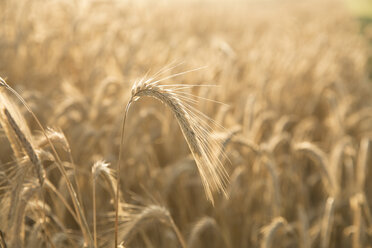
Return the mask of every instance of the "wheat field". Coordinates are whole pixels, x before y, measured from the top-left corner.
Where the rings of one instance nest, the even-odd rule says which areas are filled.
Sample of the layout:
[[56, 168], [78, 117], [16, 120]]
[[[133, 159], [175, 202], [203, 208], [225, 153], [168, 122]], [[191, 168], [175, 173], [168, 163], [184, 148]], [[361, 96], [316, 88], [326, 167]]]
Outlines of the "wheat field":
[[202, 1], [56, 0], [1, 0], [0, 7], [0, 248], [37, 247], [91, 247], [270, 248], [355, 248], [372, 247], [372, 170], [371, 145], [372, 135], [371, 28], [360, 23], [339, 0]]

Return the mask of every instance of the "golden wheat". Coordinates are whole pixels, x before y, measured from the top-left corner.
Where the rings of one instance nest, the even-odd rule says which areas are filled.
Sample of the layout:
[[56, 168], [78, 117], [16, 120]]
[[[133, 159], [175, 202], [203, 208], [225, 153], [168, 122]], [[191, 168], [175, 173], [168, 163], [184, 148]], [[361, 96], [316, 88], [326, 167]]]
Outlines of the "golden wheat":
[[[282, 1], [179, 1], [175, 2], [125, 1], [52, 1], [2, 0], [0, 6], [0, 248], [67, 247], [214, 247], [304, 247], [325, 247], [330, 248], [369, 247], [372, 240], [372, 195], [370, 145], [372, 130], [372, 98], [370, 53], [371, 25], [367, 20], [355, 20], [341, 2], [336, 0]], [[122, 101], [129, 102], [123, 113]]]

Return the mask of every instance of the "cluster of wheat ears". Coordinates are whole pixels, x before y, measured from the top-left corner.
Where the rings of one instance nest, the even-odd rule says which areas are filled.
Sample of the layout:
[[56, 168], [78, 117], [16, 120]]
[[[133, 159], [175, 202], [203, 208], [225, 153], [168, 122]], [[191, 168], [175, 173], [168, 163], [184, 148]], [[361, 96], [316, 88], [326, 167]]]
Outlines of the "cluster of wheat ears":
[[213, 1], [144, 1], [2, 0], [0, 7], [0, 248], [39, 247], [176, 247], [186, 248], [289, 247], [353, 248], [372, 247], [372, 175], [371, 143], [372, 135], [372, 87], [369, 75], [370, 51], [368, 40], [372, 38], [368, 26], [362, 29], [339, 1]]

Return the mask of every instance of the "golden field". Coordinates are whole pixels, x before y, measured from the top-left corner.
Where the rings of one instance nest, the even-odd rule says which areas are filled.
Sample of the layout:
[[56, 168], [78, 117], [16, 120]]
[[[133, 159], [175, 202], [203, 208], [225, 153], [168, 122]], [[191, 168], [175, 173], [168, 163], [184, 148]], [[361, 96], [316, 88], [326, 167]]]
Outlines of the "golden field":
[[353, 248], [372, 247], [372, 161], [371, 157], [372, 121], [372, 93], [370, 55], [371, 27], [361, 25], [340, 1], [149, 1], [101, 0], [91, 1], [1, 0], [0, 8], [0, 247], [125, 247], [238, 248], [242, 247], [309, 248], [316, 247]]

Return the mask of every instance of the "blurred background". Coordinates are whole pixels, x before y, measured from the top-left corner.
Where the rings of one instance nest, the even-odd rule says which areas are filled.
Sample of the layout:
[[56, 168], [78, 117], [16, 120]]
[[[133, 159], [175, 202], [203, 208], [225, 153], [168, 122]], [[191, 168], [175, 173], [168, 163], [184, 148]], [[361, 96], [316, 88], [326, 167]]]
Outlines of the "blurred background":
[[[119, 241], [126, 247], [204, 247], [223, 248], [252, 247], [353, 248], [372, 247], [372, 185], [369, 179], [372, 175], [371, 145], [372, 125], [372, 63], [371, 59], [372, 25], [372, 0], [304, 0], [300, 1], [284, 0], [221, 1], [203, 0], [181, 1], [50, 0], [0, 0], [0, 76], [23, 97], [44, 127], [48, 127], [47, 135], [55, 146], [67, 176], [62, 176], [58, 169], [58, 160], [33, 117], [20, 101], [2, 87], [1, 95], [0, 166], [0, 247], [114, 247], [114, 197], [117, 177], [121, 178], [120, 195]], [[124, 139], [122, 169], [119, 176], [116, 172], [120, 142], [120, 131], [125, 106], [130, 98], [133, 83], [140, 78], [152, 76], [163, 69], [160, 79], [197, 68], [202, 68], [164, 81], [163, 84], [210, 85], [215, 86], [184, 88], [185, 94], [198, 101], [194, 108], [209, 117], [217, 124], [207, 138], [211, 142], [222, 139], [223, 154], [213, 154], [220, 159], [230, 178], [226, 188], [227, 196], [214, 193], [214, 206], [208, 201], [193, 157], [172, 111], [155, 99], [143, 98], [133, 104], [128, 114]], [[40, 160], [45, 174], [45, 183], [39, 194], [37, 175], [17, 134], [4, 109], [8, 109]], [[68, 188], [69, 180], [77, 193], [86, 225], [79, 218]], [[92, 175], [92, 167], [99, 171]]]

